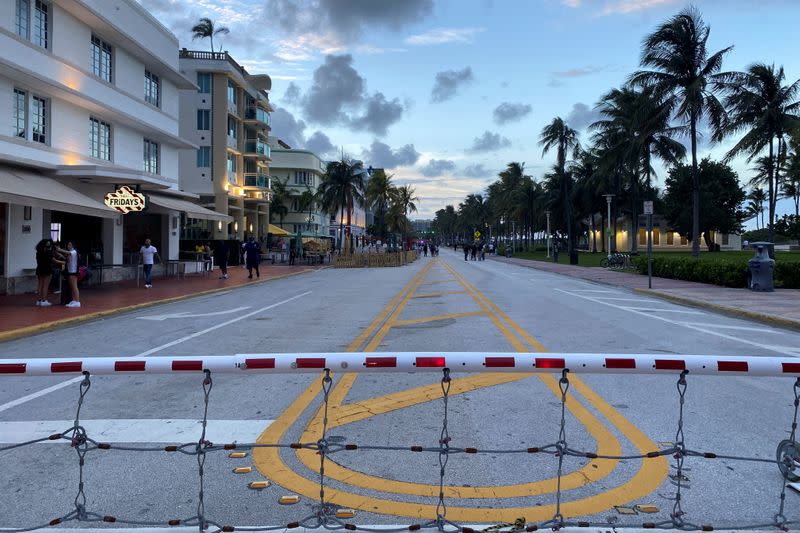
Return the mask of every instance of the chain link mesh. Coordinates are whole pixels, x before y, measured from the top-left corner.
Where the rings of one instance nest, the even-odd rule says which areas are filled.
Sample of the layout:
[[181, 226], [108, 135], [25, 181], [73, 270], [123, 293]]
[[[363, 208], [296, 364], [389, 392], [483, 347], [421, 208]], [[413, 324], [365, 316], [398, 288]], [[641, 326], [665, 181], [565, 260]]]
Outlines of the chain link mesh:
[[[89, 373], [83, 373], [73, 425], [63, 432], [24, 442], [0, 446], [0, 453], [48, 441], [65, 440], [75, 449], [78, 461], [78, 483], [73, 509], [45, 523], [3, 531], [11, 533], [23, 533], [70, 522], [87, 523], [116, 523], [134, 526], [162, 527], [167, 526], [197, 526], [200, 532], [214, 533], [240, 531], [274, 531], [299, 527], [354, 530], [376, 533], [423, 530], [474, 533], [474, 529], [448, 520], [445, 498], [445, 479], [449, 457], [455, 454], [541, 454], [554, 456], [557, 464], [555, 511], [552, 518], [539, 524], [529, 524], [522, 517], [513, 523], [501, 523], [483, 529], [490, 533], [532, 532], [540, 528], [549, 528], [555, 531], [565, 527], [610, 527], [607, 522], [574, 521], [566, 519], [562, 513], [562, 481], [565, 457], [611, 460], [645, 460], [668, 456], [674, 459], [674, 474], [669, 476], [675, 487], [674, 503], [669, 521], [615, 524], [614, 529], [628, 527], [683, 530], [688, 531], [711, 531], [715, 529], [758, 529], [775, 528], [785, 531], [800, 524], [800, 520], [788, 520], [785, 515], [786, 489], [789, 482], [800, 478], [795, 472], [800, 470], [800, 445], [796, 441], [800, 400], [800, 377], [793, 385], [794, 409], [788, 438], [780, 443], [776, 459], [729, 455], [698, 451], [687, 448], [684, 436], [684, 422], [688, 371], [682, 371], [677, 380], [678, 403], [676, 436], [673, 445], [641, 454], [599, 455], [594, 452], [570, 448], [567, 439], [567, 403], [570, 384], [568, 369], [564, 369], [558, 383], [560, 394], [560, 414], [557, 440], [552, 443], [527, 448], [485, 449], [451, 446], [448, 422], [451, 383], [450, 368], [444, 368], [441, 382], [443, 414], [438, 446], [432, 447], [346, 443], [329, 441], [328, 432], [329, 398], [333, 382], [330, 369], [325, 367], [321, 381], [322, 403], [322, 425], [320, 437], [316, 442], [278, 444], [237, 443], [215, 444], [206, 439], [210, 396], [213, 383], [210, 370], [205, 370], [202, 382], [203, 414], [199, 439], [195, 442], [166, 446], [126, 446], [95, 441], [81, 424], [80, 414], [92, 382]], [[319, 478], [319, 498], [311, 514], [293, 523], [260, 527], [247, 527], [223, 525], [205, 515], [205, 461], [209, 453], [233, 450], [253, 450], [258, 448], [301, 449], [316, 451], [320, 455]], [[361, 450], [427, 453], [437, 454], [439, 466], [439, 490], [435, 519], [392, 529], [349, 523], [336, 517], [336, 504], [326, 499], [325, 464], [330, 455]], [[100, 450], [178, 453], [196, 457], [198, 469], [198, 502], [195, 516], [157, 521], [143, 521], [99, 513], [87, 509], [85, 469], [87, 455]], [[684, 459], [689, 458], [722, 459], [772, 464], [780, 468], [782, 482], [777, 511], [770, 522], [754, 524], [730, 524], [720, 525], [698, 524], [685, 520], [682, 489], [686, 487]]]

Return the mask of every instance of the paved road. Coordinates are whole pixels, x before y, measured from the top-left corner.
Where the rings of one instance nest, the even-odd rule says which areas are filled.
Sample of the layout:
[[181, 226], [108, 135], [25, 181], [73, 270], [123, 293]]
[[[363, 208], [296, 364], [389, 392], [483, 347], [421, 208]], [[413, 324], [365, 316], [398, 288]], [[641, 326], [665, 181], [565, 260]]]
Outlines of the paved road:
[[[438, 259], [425, 258], [401, 269], [324, 270], [254, 287], [156, 307], [0, 345], [0, 357], [179, 355], [328, 351], [530, 351], [696, 353], [736, 355], [799, 355], [800, 334], [652, 299], [627, 291], [497, 262], [468, 262], [445, 250]], [[551, 455], [499, 453], [556, 442], [560, 423], [560, 393], [553, 377], [494, 375], [459, 376], [452, 384], [448, 425], [453, 446], [495, 449], [498, 453], [451, 456], [446, 472], [447, 517], [464, 522], [495, 522], [524, 516], [531, 522], [552, 517], [557, 462]], [[675, 439], [678, 401], [673, 376], [572, 376], [565, 430], [570, 447], [614, 455], [647, 452]], [[776, 444], [788, 435], [793, 400], [791, 379], [688, 377], [685, 436], [688, 447], [736, 455], [773, 457]], [[395, 445], [439, 446], [443, 410], [439, 378], [436, 374], [336, 375], [330, 398], [330, 434], [350, 442]], [[314, 452], [263, 448], [238, 460], [221, 453], [209, 454], [205, 468], [205, 511], [220, 523], [283, 524], [304, 516], [319, 490]], [[203, 404], [201, 376], [94, 377], [80, 415], [91, 437], [112, 443], [163, 444], [197, 440]], [[209, 414], [211, 440], [267, 443], [317, 440], [320, 428], [319, 376], [219, 376], [214, 377]], [[438, 455], [426, 453], [361, 451], [340, 453], [327, 465], [327, 496], [341, 506], [359, 509], [354, 522], [380, 524], [412, 523], [435, 515], [439, 477]], [[166, 452], [109, 451], [87, 455], [85, 488], [88, 509], [142, 521], [191, 516], [197, 504], [197, 458]], [[616, 523], [654, 521], [667, 517], [673, 505], [672, 469], [665, 460], [618, 461], [565, 458], [562, 484], [565, 513]], [[687, 459], [688, 489], [684, 489], [685, 520], [697, 523], [769, 523], [777, 509], [781, 480], [774, 465], [733, 461]], [[75, 449], [51, 442], [0, 453], [0, 527], [20, 527], [51, 519], [73, 506], [78, 474]], [[0, 441], [14, 442], [68, 428], [74, 418], [79, 383], [63, 378], [0, 379]], [[627, 516], [612, 508], [639, 504], [656, 505], [658, 513]], [[800, 495], [788, 492], [786, 517], [800, 519]], [[301, 494], [301, 504], [278, 506], [279, 495]], [[258, 491], [247, 489], [249, 481], [270, 479], [271, 487]], [[248, 466], [252, 472], [235, 475], [233, 468]]]

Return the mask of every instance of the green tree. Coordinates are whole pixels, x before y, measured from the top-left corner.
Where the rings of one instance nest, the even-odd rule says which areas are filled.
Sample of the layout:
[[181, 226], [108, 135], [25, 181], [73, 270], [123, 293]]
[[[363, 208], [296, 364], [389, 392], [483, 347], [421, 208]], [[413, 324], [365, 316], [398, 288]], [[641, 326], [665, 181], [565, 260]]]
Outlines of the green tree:
[[[755, 215], [757, 229], [765, 227], [764, 222], [764, 203], [768, 201], [767, 193], [761, 187], [754, 187], [747, 196], [747, 200], [749, 201], [747, 208], [748, 213]], [[759, 214], [761, 218], [761, 225], [759, 228], [758, 220]]]
[[559, 201], [563, 203], [562, 213], [568, 237], [568, 247], [571, 262], [576, 248], [573, 229], [572, 196], [572, 177], [566, 170], [566, 158], [568, 153], [572, 152], [573, 157], [577, 157], [580, 149], [580, 145], [577, 132], [566, 124], [560, 117], [556, 117], [550, 124], [544, 127], [540, 134], [539, 144], [543, 147], [543, 156], [553, 148], [556, 148], [556, 163], [555, 168], [558, 182], [561, 188]]
[[[405, 246], [406, 237], [410, 229], [410, 223], [407, 218], [408, 214], [413, 212], [417, 212], [417, 208], [416, 204], [420, 199], [415, 195], [415, 191], [413, 187], [409, 185], [404, 185], [397, 188], [392, 200], [392, 205], [396, 211], [392, 217], [398, 230], [402, 233], [404, 246]], [[398, 216], [402, 213], [402, 217]]]
[[346, 220], [347, 238], [351, 232], [352, 211], [355, 205], [364, 205], [364, 173], [363, 164], [359, 161], [355, 161], [343, 156], [341, 160], [329, 162], [318, 189], [319, 201], [324, 211], [332, 215], [339, 213], [340, 231], [339, 249], [341, 253], [345, 234], [345, 212]]
[[229, 27], [221, 26], [216, 26], [214, 22], [209, 18], [204, 17], [199, 19], [198, 23], [191, 28], [192, 35], [192, 40], [210, 38], [211, 53], [215, 52], [214, 51], [213, 39], [215, 35], [226, 35], [230, 33]]
[[[724, 110], [715, 93], [727, 76], [721, 72], [723, 58], [733, 47], [728, 47], [709, 55], [706, 45], [711, 29], [702, 19], [700, 11], [690, 6], [662, 24], [651, 34], [646, 37], [642, 45], [641, 66], [651, 70], [641, 70], [634, 73], [629, 80], [633, 85], [651, 87], [660, 95], [673, 100], [675, 114], [689, 129], [692, 159], [691, 171], [692, 175], [692, 233], [699, 236], [700, 226], [700, 192], [701, 188], [697, 159], [697, 126], [700, 119], [707, 115], [714, 132], [720, 130], [725, 114]], [[699, 240], [692, 237], [692, 253], [696, 258], [699, 254]]]
[[375, 226], [376, 234], [380, 238], [385, 240], [387, 236], [386, 214], [391, 203], [393, 195], [397, 193], [392, 181], [392, 174], [387, 175], [383, 169], [377, 169], [370, 177], [366, 187], [365, 194], [367, 205], [373, 209], [377, 219]]
[[[741, 208], [746, 196], [744, 190], [739, 183], [737, 174], [726, 164], [705, 158], [701, 161], [698, 168], [701, 186], [700, 193], [700, 212], [699, 227], [709, 249], [713, 248], [710, 232], [715, 231], [723, 233], [736, 233], [742, 231], [742, 222], [745, 216]], [[693, 211], [686, 201], [693, 189], [693, 170], [691, 166], [678, 164], [669, 171], [665, 184], [664, 207], [667, 220], [675, 230], [691, 239], [694, 230]]]
[[777, 200], [779, 196], [780, 172], [786, 157], [786, 147], [789, 133], [800, 124], [800, 102], [797, 98], [800, 87], [800, 79], [789, 85], [784, 84], [785, 76], [783, 67], [776, 68], [774, 64], [757, 63], [749, 66], [745, 72], [730, 74], [724, 86], [726, 93], [725, 104], [730, 115], [717, 137], [743, 133], [742, 137], [726, 156], [727, 160], [739, 155], [746, 155], [748, 163], [766, 150], [768, 154], [760, 164], [763, 170], [762, 177], [767, 185], [769, 222], [767, 227], [770, 242], [774, 239], [774, 225]]
[[311, 220], [318, 201], [318, 194], [307, 185], [306, 188], [301, 194], [297, 196], [298, 210], [307, 214], [306, 220], [310, 231], [311, 229]]
[[286, 204], [290, 199], [290, 197], [287, 186], [288, 178], [284, 181], [277, 177], [273, 177], [271, 184], [271, 193], [270, 208], [269, 212], [270, 222], [272, 222], [274, 216], [278, 216], [280, 221], [279, 224], [282, 229], [282, 226], [284, 217], [288, 214], [288, 208]]

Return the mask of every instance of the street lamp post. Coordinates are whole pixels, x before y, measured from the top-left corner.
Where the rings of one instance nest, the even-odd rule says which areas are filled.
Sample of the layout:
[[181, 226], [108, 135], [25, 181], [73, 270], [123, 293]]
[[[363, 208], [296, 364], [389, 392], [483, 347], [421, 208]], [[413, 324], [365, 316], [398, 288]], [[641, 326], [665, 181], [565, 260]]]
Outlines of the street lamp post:
[[547, 234], [546, 238], [547, 248], [547, 258], [550, 258], [551, 242], [550, 218], [551, 213], [549, 210], [545, 212], [546, 216], [546, 228]]
[[611, 206], [612, 198], [616, 195], [612, 194], [605, 194], [604, 196], [607, 201], [607, 256], [610, 261], [611, 258]]

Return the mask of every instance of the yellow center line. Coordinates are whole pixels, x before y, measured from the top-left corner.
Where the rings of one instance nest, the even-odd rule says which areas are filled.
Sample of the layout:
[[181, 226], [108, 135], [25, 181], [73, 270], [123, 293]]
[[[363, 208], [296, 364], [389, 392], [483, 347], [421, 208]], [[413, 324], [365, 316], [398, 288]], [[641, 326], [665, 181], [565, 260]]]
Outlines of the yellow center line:
[[418, 294], [411, 297], [413, 299], [418, 299], [431, 298], [438, 297], [446, 295], [463, 294], [467, 294], [467, 292], [463, 290], [457, 290], [453, 291], [445, 291], [429, 293]]
[[458, 318], [484, 315], [484, 311], [472, 311], [468, 312], [453, 313], [423, 317], [412, 319], [397, 320], [394, 324], [394, 328], [401, 325], [411, 325]]

